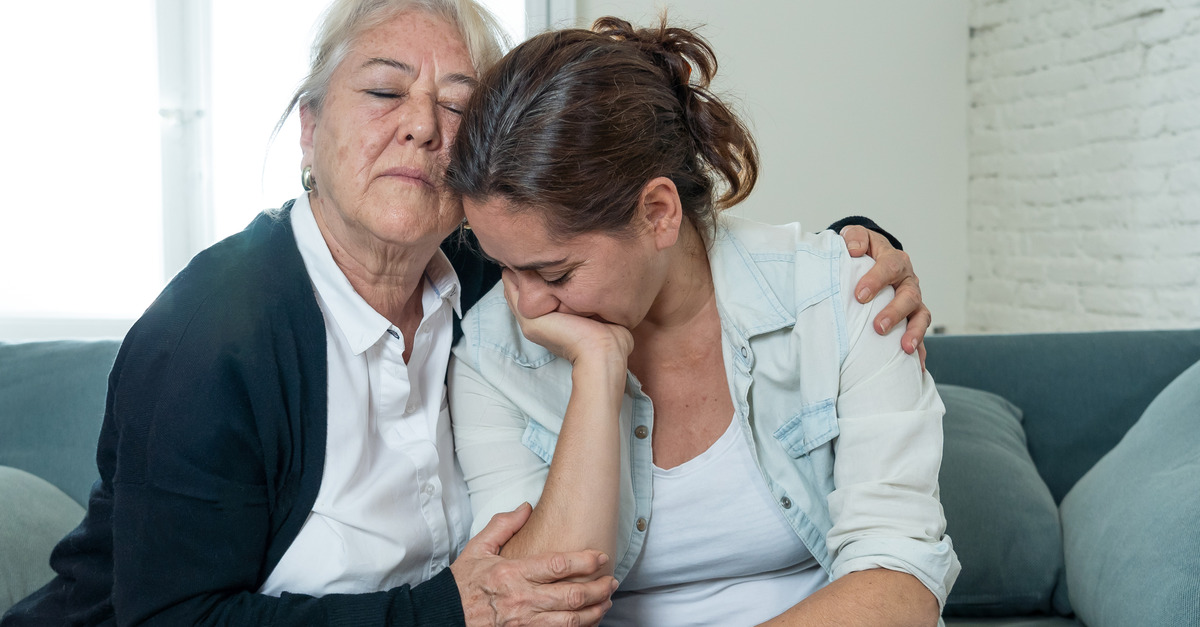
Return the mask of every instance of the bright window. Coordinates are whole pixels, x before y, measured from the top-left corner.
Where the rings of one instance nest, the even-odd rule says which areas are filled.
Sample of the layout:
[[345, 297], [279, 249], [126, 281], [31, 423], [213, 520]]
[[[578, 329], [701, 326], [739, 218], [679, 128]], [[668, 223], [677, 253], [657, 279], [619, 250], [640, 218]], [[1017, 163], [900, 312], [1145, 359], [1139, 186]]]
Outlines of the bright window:
[[[6, 173], [6, 201], [0, 208], [0, 341], [121, 334], [150, 303], [180, 264], [198, 250], [243, 228], [255, 214], [299, 195], [299, 124], [293, 114], [272, 144], [269, 137], [279, 116], [306, 71], [313, 28], [329, 0], [186, 0], [130, 0], [102, 3], [91, 0], [62, 0], [53, 3], [19, 2], [6, 4], [0, 28], [0, 59], [4, 59], [7, 89], [0, 103], [0, 171]], [[518, 41], [524, 36], [525, 0], [484, 0]], [[179, 133], [181, 118], [203, 120], [199, 133]], [[183, 15], [174, 27], [166, 23], [159, 8]], [[178, 85], [180, 75], [193, 76], [200, 85]], [[208, 23], [195, 15], [210, 6]], [[195, 198], [204, 202], [172, 204], [177, 200]], [[160, 82], [160, 62], [167, 73]], [[177, 60], [185, 74], [174, 72]]]
[[113, 2], [73, 1], [6, 3], [0, 29], [0, 58], [5, 60], [5, 94], [0, 100], [0, 172], [5, 172], [5, 200], [0, 209], [0, 317], [32, 318], [64, 316], [101, 317], [136, 317], [163, 285], [159, 105], [154, 12], [151, 0]]

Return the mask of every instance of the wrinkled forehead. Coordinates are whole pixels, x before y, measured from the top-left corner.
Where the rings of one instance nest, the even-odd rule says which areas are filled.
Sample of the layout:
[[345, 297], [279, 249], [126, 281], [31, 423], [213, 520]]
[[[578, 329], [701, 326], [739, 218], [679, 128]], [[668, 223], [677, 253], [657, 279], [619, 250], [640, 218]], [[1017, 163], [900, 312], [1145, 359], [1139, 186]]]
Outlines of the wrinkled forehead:
[[349, 53], [343, 61], [341, 70], [357, 70], [370, 62], [390, 66], [398, 70], [414, 73], [433, 72], [439, 81], [444, 77], [453, 82], [474, 84], [477, 77], [469, 51], [458, 28], [445, 17], [416, 9], [409, 9], [396, 14], [362, 31], [350, 42]]

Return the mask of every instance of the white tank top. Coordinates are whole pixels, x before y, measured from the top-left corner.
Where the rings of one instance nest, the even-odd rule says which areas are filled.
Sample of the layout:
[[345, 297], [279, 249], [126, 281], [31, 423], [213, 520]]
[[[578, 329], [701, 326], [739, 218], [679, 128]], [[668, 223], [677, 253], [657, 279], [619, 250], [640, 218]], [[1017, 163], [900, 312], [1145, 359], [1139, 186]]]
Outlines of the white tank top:
[[739, 421], [735, 418], [722, 436], [706, 452], [670, 470], [654, 467], [652, 511], [642, 552], [613, 598], [613, 605], [602, 624], [609, 627], [630, 626], [754, 625], [777, 616], [829, 582], [826, 574], [784, 519], [751, 455]]

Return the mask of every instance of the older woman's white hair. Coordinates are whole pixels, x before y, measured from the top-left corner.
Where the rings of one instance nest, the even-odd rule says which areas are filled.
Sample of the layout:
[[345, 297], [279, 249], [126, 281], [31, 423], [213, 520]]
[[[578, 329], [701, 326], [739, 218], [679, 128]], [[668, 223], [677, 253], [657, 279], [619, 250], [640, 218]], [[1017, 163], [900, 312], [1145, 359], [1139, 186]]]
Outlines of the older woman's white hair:
[[323, 14], [313, 44], [308, 75], [294, 93], [276, 127], [276, 133], [291, 112], [299, 106], [307, 107], [315, 112], [320, 112], [333, 73], [345, 57], [355, 39], [362, 33], [387, 21], [399, 13], [411, 10], [421, 11], [443, 18], [456, 27], [466, 46], [476, 73], [481, 73], [500, 59], [511, 43], [495, 17], [485, 8], [473, 0], [335, 0]]

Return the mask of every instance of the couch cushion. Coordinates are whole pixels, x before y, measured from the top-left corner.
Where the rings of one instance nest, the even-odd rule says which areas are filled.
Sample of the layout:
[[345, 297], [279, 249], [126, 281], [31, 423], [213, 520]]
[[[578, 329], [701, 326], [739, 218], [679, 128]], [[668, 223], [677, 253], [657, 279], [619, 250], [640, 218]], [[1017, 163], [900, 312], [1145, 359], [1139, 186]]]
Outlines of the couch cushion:
[[21, 470], [5, 466], [0, 466], [0, 512], [0, 578], [0, 615], [11, 606], [49, 581], [54, 575], [48, 564], [51, 551], [57, 542], [83, 519], [84, 511], [82, 507], [56, 487], [40, 478]]
[[1030, 456], [1059, 504], [1074, 484], [1120, 441], [1159, 392], [1200, 357], [1200, 328], [1181, 330], [1022, 334], [1018, 335], [929, 335], [927, 367], [938, 383], [958, 385], [994, 392], [1021, 407]]
[[96, 445], [104, 415], [108, 376], [120, 343], [110, 340], [91, 341], [59, 341], [0, 344], [0, 464], [22, 469], [41, 477], [58, 487], [82, 505], [86, 505], [91, 486], [98, 477], [96, 462]]
[[1053, 611], [1052, 601], [1055, 585], [1063, 565], [1059, 519], [1055, 501], [1027, 451], [1021, 411], [1006, 400], [988, 392], [951, 385], [937, 385], [945, 406], [943, 462], [940, 475], [941, 498], [948, 523], [947, 528], [963, 568], [944, 609], [945, 616], [1011, 616]]
[[1082, 623], [1073, 619], [1065, 619], [1061, 616], [1010, 616], [1005, 619], [946, 619], [946, 627], [1079, 627]]
[[1118, 445], [1085, 474], [1062, 502], [1062, 512], [1068, 588], [1071, 603], [1080, 619], [1091, 627], [1138, 625], [1200, 625], [1200, 507], [1200, 362], [1183, 372], [1158, 395]]

